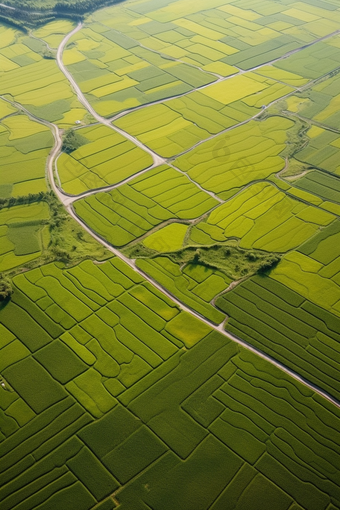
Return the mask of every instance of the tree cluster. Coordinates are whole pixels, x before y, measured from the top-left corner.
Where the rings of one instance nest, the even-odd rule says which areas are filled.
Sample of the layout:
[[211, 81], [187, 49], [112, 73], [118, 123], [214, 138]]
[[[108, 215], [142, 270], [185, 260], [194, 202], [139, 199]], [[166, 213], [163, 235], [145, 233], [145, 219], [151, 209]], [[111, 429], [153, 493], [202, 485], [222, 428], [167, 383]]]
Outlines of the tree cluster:
[[13, 291], [12, 285], [10, 279], [0, 274], [0, 302], [3, 302], [8, 299], [12, 295]]
[[70, 129], [65, 132], [65, 134], [63, 138], [62, 149], [65, 153], [69, 154], [77, 149], [85, 143], [87, 143], [87, 140], [75, 131], [71, 129]]
[[43, 201], [49, 201], [52, 192], [41, 192], [33, 194], [31, 193], [27, 194], [29, 195], [15, 197], [5, 198], [0, 198], [0, 210], [6, 207], [10, 207], [18, 205], [23, 205]]

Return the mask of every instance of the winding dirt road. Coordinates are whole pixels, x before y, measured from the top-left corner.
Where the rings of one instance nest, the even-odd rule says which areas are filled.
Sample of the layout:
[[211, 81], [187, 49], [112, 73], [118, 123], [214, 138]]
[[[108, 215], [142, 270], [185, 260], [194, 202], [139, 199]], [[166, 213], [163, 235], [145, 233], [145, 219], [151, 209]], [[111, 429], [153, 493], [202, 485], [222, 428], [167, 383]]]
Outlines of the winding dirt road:
[[[45, 123], [51, 126], [55, 140], [55, 144], [50, 154], [48, 162], [48, 176], [50, 184], [57, 196], [73, 219], [79, 223], [85, 231], [86, 231], [109, 251], [122, 260], [136, 272], [162, 293], [173, 301], [178, 307], [201, 321], [230, 340], [255, 354], [273, 365], [291, 377], [340, 408], [340, 402], [314, 384], [308, 381], [292, 370], [270, 356], [264, 353], [230, 332], [224, 330], [225, 320], [222, 324], [217, 325], [208, 320], [192, 309], [188, 307], [157, 282], [151, 278], [136, 266], [135, 261], [127, 258], [118, 250], [97, 234], [77, 216], [72, 207], [73, 197], [68, 196], [61, 191], [55, 183], [54, 176], [54, 168], [55, 160], [61, 148], [62, 141], [58, 127], [50, 123]], [[97, 121], [104, 125], [113, 129], [145, 151], [153, 157], [154, 167], [167, 162], [134, 137], [115, 126], [111, 125], [110, 120], [100, 117], [84, 96], [79, 87], [65, 67], [62, 61], [62, 53], [68, 41], [75, 33], [81, 29], [82, 25], [80, 24], [64, 38], [58, 49], [57, 56], [57, 61], [60, 68], [74, 89], [77, 95], [79, 100]]]

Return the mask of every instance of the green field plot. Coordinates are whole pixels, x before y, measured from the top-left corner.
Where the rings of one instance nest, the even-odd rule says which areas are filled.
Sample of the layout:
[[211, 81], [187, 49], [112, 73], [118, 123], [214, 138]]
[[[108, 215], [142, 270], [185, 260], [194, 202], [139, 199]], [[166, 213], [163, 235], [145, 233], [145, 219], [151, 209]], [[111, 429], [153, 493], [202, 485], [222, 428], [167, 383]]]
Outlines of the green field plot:
[[100, 193], [75, 202], [75, 211], [91, 228], [115, 246], [123, 246], [146, 233], [160, 223], [171, 218], [188, 219], [194, 218], [203, 214], [217, 205], [217, 201], [199, 189], [183, 175], [171, 168], [163, 166], [152, 170], [117, 189], [107, 193]]
[[291, 121], [278, 117], [272, 117], [262, 122], [251, 122], [206, 142], [175, 160], [175, 164], [182, 170], [188, 172], [189, 176], [205, 188], [219, 194], [223, 197], [230, 195], [230, 190], [234, 191], [255, 180], [264, 179], [270, 175], [279, 171], [284, 167], [284, 160], [278, 155], [285, 148], [286, 132], [293, 125]]
[[70, 194], [79, 194], [90, 189], [94, 189], [103, 187], [120, 182], [147, 167], [152, 165], [152, 159], [150, 155], [144, 152], [129, 141], [125, 139], [119, 134], [107, 127], [100, 126], [81, 129], [76, 131], [87, 142], [79, 148], [70, 154], [62, 153], [57, 162], [59, 176], [63, 189]]
[[[0, 510], [335, 510], [340, 509], [340, 379], [340, 133], [340, 38], [340, 6], [336, 0], [132, 0], [105, 6], [101, 0], [79, 4], [79, 0], [57, 3], [55, 12], [47, 12], [54, 0], [30, 0], [34, 20], [42, 10], [47, 22], [24, 31], [6, 23], [6, 10], [18, 6], [19, 0], [10, 0], [0, 7], [0, 153]], [[48, 183], [47, 163], [53, 163], [55, 183]], [[18, 25], [30, 24], [23, 5]], [[53, 184], [60, 188], [58, 196], [49, 191]]]
[[[53, 47], [57, 47], [66, 33], [72, 28], [72, 23], [65, 21], [59, 21], [41, 28], [36, 32], [41, 35], [32, 37], [24, 36], [19, 31], [15, 32], [15, 39], [10, 41], [7, 47], [0, 47], [2, 93], [24, 106], [33, 114], [42, 119], [52, 121], [57, 121], [61, 128], [66, 128], [74, 124], [76, 120], [82, 120], [86, 114], [86, 110], [76, 98], [68, 82], [53, 59], [43, 58], [44, 53], [47, 49], [46, 43]], [[46, 37], [42, 42], [33, 37]]]
[[[66, 270], [51, 264], [24, 273], [14, 278], [14, 298], [0, 311], [1, 349], [11, 363], [2, 370], [1, 403], [2, 417], [0, 495], [4, 509], [20, 507], [74, 509], [100, 508], [113, 509], [112, 493], [123, 509], [149, 505], [158, 510], [174, 507], [185, 510], [191, 507], [218, 509], [237, 497], [243, 506], [254, 500], [267, 503], [276, 510], [287, 510], [294, 504], [313, 510], [326, 509], [330, 502], [336, 507], [340, 502], [336, 471], [340, 446], [337, 409], [280, 370], [241, 348], [176, 306], [117, 257], [102, 264], [87, 261]], [[311, 316], [308, 334], [320, 324], [320, 341], [311, 340], [311, 348], [320, 349], [319, 358], [328, 356], [334, 347], [334, 322], [291, 291], [286, 291], [283, 298], [272, 293], [270, 303], [274, 309], [274, 299], [283, 303], [282, 314], [296, 310], [295, 322]], [[197, 268], [187, 268], [191, 279], [201, 286], [213, 277]], [[58, 317], [48, 313], [47, 298], [59, 308]], [[271, 293], [278, 284], [271, 280], [272, 286], [261, 291]], [[77, 316], [73, 324], [66, 314]]]
[[337, 134], [315, 126], [308, 131], [309, 141], [308, 146], [295, 155], [296, 159], [311, 166], [325, 170], [328, 172], [338, 175], [340, 174], [339, 156], [340, 150], [340, 138]]
[[179, 266], [167, 257], [155, 257], [149, 260], [139, 259], [137, 262], [137, 266], [168, 290], [173, 295], [200, 314], [216, 323], [221, 323], [224, 316], [209, 303], [218, 293], [226, 289], [229, 285], [231, 280], [222, 273], [199, 265], [193, 273], [194, 275], [200, 271], [201, 277], [198, 282], [191, 274], [190, 264], [181, 272]]
[[212, 244], [216, 241], [222, 241], [229, 238], [240, 238], [240, 248], [254, 248], [267, 251], [284, 252], [296, 247], [316, 233], [321, 225], [327, 225], [334, 220], [334, 216], [326, 212], [314, 208], [289, 197], [269, 183], [258, 183], [250, 186], [213, 211], [205, 222], [199, 224], [191, 230], [191, 239], [195, 242], [203, 244]]
[[339, 222], [335, 221], [316, 236], [302, 245], [298, 252], [293, 252], [285, 256], [281, 264], [272, 272], [271, 276], [275, 279], [297, 292], [317, 305], [333, 313], [338, 316], [340, 315], [339, 302], [340, 297], [339, 290], [340, 279], [339, 276], [340, 268], [338, 260], [339, 256]]
[[5, 208], [0, 211], [0, 234], [1, 238], [0, 261], [0, 271], [5, 271], [24, 264], [40, 256], [43, 248], [47, 246], [49, 236], [44, 236], [42, 231], [47, 229], [44, 225], [49, 218], [49, 211], [46, 203], [39, 203], [37, 204], [30, 204]]
[[[12, 195], [15, 197], [46, 191], [45, 172], [46, 161], [49, 151], [53, 144], [53, 137], [48, 127], [32, 120], [25, 115], [11, 115], [18, 112], [9, 103], [2, 101], [0, 107], [3, 111], [4, 117], [0, 122], [0, 143], [2, 154], [2, 170], [0, 180], [0, 193], [2, 197], [6, 198]], [[6, 116], [9, 112], [10, 116]]]
[[[327, 42], [320, 42], [301, 51], [290, 56], [286, 59], [276, 62], [275, 67], [290, 72], [296, 73], [301, 76], [310, 80], [330, 72], [337, 67], [340, 49], [337, 47], [332, 45], [328, 40]], [[332, 31], [327, 32], [331, 33]]]
[[[162, 43], [154, 37], [148, 37], [142, 40], [122, 34], [115, 29], [92, 23], [71, 39], [72, 48], [66, 50], [63, 58], [65, 63], [90, 101], [101, 115], [109, 116], [124, 110], [188, 92], [195, 87], [200, 87], [215, 81], [217, 77], [201, 69], [187, 65], [185, 61], [173, 62], [170, 53], [174, 45]], [[221, 72], [227, 75], [234, 71], [233, 67], [222, 64]], [[160, 51], [164, 48], [170, 51]]]
[[228, 315], [227, 329], [293, 369], [339, 399], [340, 386], [337, 376], [338, 366], [334, 356], [336, 356], [340, 321], [329, 313], [314, 305], [299, 294], [270, 278], [258, 276], [243, 283], [217, 300], [217, 306]]
[[319, 197], [324, 200], [338, 204], [340, 203], [340, 182], [339, 178], [319, 171], [314, 170], [308, 173], [304, 176], [294, 181], [294, 186], [302, 190], [313, 194]]
[[175, 155], [189, 148], [199, 141], [209, 137], [209, 133], [192, 122], [184, 118], [179, 114], [164, 104], [160, 104], [151, 106], [147, 109], [140, 110], [129, 114], [121, 119], [116, 121], [117, 126], [135, 136], [146, 145], [161, 155], [168, 157]]

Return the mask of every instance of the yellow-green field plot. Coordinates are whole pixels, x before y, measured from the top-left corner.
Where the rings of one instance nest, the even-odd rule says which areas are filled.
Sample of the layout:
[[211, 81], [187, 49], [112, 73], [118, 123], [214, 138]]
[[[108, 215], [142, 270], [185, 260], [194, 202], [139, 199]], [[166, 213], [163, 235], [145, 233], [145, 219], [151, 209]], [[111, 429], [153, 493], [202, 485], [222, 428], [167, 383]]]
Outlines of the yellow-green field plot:
[[187, 120], [164, 104], [158, 104], [132, 113], [114, 122], [117, 126], [135, 136], [146, 145], [162, 156], [169, 157], [182, 152], [204, 138], [208, 138], [210, 134], [205, 130], [197, 126], [192, 122]]
[[[316, 122], [318, 125], [338, 129], [340, 128], [339, 116], [340, 106], [339, 92], [340, 82], [340, 78], [338, 74], [326, 80], [324, 80], [312, 87], [308, 94], [297, 94], [293, 96], [297, 103], [300, 103], [299, 112], [302, 116]], [[294, 111], [290, 106], [290, 111]]]
[[335, 174], [336, 176], [340, 175], [340, 163], [339, 159], [340, 153], [340, 138], [339, 134], [333, 132], [319, 127], [313, 126], [307, 133], [309, 141], [308, 145], [300, 151], [295, 154], [295, 158], [300, 161], [305, 163], [309, 166], [325, 170], [330, 173]]
[[253, 248], [276, 252], [285, 252], [295, 248], [318, 232], [321, 226], [326, 226], [336, 218], [331, 214], [291, 198], [271, 184], [264, 182], [251, 185], [225, 203], [214, 210], [209, 216], [206, 222], [201, 223], [191, 230], [191, 239], [195, 242], [203, 244], [212, 244], [217, 241], [221, 241], [232, 238], [240, 239], [239, 245], [243, 248]]
[[[215, 81], [217, 77], [209, 73], [181, 62], [171, 61], [166, 55], [139, 45], [138, 41], [122, 35], [116, 31], [95, 23], [91, 23], [72, 37], [69, 47], [65, 50], [63, 58], [64, 62], [98, 113], [106, 116], [141, 105], [189, 92], [195, 87], [200, 87]], [[227, 75], [233, 72], [225, 63], [221, 71]]]
[[35, 204], [31, 204], [0, 209], [0, 271], [6, 271], [21, 266], [41, 255], [42, 248], [47, 246], [49, 242], [49, 235], [48, 228], [45, 224], [49, 218], [49, 211], [47, 203], [42, 203]]
[[207, 190], [217, 193], [223, 198], [229, 196], [232, 191], [240, 188], [254, 181], [267, 178], [271, 174], [276, 173], [283, 169], [285, 165], [284, 159], [279, 155], [285, 147], [285, 143], [287, 139], [287, 130], [293, 127], [293, 122], [282, 117], [271, 117], [263, 121], [253, 121], [207, 141], [175, 160], [176, 166], [187, 172], [189, 176]]
[[338, 220], [332, 223], [318, 234], [304, 244], [296, 251], [286, 255], [278, 267], [271, 273], [271, 277], [279, 281], [319, 306], [338, 316], [340, 316], [340, 234], [340, 224]]
[[138, 172], [152, 165], [153, 162], [151, 156], [120, 135], [109, 128], [104, 126], [96, 126], [81, 129], [76, 131], [84, 138], [85, 144], [70, 154], [62, 153], [57, 161], [57, 168], [59, 177], [63, 188], [67, 193], [76, 195], [91, 189], [101, 188], [109, 185], [118, 183]]
[[256, 81], [246, 76], [242, 75], [210, 86], [204, 89], [202, 93], [224, 104], [228, 104], [263, 90], [267, 88], [267, 84]]
[[[18, 31], [14, 31], [15, 39], [11, 39], [7, 46], [0, 48], [0, 65], [1, 94], [23, 105], [33, 114], [40, 118], [58, 123], [62, 127], [68, 127], [74, 124], [76, 120], [83, 120], [87, 112], [76, 98], [67, 80], [58, 68], [56, 61], [52, 59], [47, 59], [43, 57], [46, 47], [44, 42], [25, 35]], [[56, 22], [56, 26], [65, 25], [66, 34], [73, 25], [67, 21], [62, 23]], [[44, 32], [44, 27], [38, 30]]]
[[[146, 2], [142, 9], [137, 3], [130, 3], [128, 10], [124, 5], [103, 10], [96, 13], [93, 18], [97, 23], [95, 29], [133, 53], [140, 51], [140, 46], [171, 58], [180, 60], [198, 68], [225, 76], [234, 72], [239, 68], [248, 69], [273, 61], [318, 38], [335, 32], [340, 18], [337, 6], [320, 5], [316, 6], [307, 5], [303, 2], [294, 2], [289, 5], [275, 5], [238, 2], [234, 5], [220, 0], [207, 5], [200, 1], [183, 6], [183, 0], [156, 7]], [[227, 65], [224, 71], [222, 65]]]
[[252, 117], [264, 106], [292, 92], [292, 88], [286, 85], [278, 83], [250, 72], [248, 76], [240, 75], [217, 83], [177, 99], [173, 99], [161, 104], [153, 105], [128, 114], [114, 122], [118, 126], [137, 137], [144, 143], [163, 156], [168, 157], [178, 154], [193, 146], [199, 141], [209, 138], [210, 134], [215, 134], [225, 129]]
[[144, 245], [149, 248], [158, 252], [166, 252], [175, 251], [179, 249], [183, 246], [184, 239], [188, 229], [188, 225], [177, 223], [173, 223], [148, 236], [143, 242]]
[[166, 166], [162, 166], [151, 170], [118, 188], [106, 193], [97, 193], [74, 203], [76, 213], [82, 219], [96, 232], [113, 245], [121, 247], [144, 235], [162, 222], [172, 219], [192, 219], [199, 217], [215, 207], [219, 202], [202, 191], [184, 175], [173, 169]]
[[48, 127], [31, 119], [27, 116], [22, 114], [18, 114], [17, 110], [8, 103], [0, 100], [0, 137], [1, 156], [0, 195], [2, 198], [15, 197], [46, 191], [46, 180], [45, 175], [47, 158], [53, 143], [53, 137]]
[[34, 37], [41, 39], [45, 41], [49, 47], [53, 48], [57, 48], [67, 33], [71, 31], [75, 27], [75, 23], [72, 20], [56, 20], [49, 23], [37, 29], [33, 32]]
[[273, 270], [271, 277], [297, 292], [316, 304], [340, 317], [340, 290], [339, 273], [336, 278], [330, 278], [326, 276], [327, 271], [327, 267], [311, 258], [297, 252], [293, 252], [286, 255], [278, 267]]

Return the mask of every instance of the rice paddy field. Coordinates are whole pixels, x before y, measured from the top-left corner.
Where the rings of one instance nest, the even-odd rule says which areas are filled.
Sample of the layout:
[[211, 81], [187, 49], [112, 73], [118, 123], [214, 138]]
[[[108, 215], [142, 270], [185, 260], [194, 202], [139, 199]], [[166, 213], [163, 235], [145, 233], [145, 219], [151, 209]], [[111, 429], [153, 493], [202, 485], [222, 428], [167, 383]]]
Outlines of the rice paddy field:
[[[335, 508], [339, 503], [336, 467], [339, 444], [337, 425], [339, 414], [337, 409], [276, 368], [215, 332], [178, 308], [116, 257], [100, 265], [86, 262], [69, 269], [60, 269], [53, 263], [14, 277], [15, 294], [1, 314], [2, 343], [2, 398], [1, 495], [3, 507], [56, 508], [90, 508], [100, 505], [104, 508], [115, 508], [118, 500], [121, 507], [187, 508], [197, 504], [205, 508], [222, 508], [237, 497], [239, 508], [246, 508], [250, 501], [267, 502], [275, 508], [289, 508], [297, 502], [300, 508]], [[208, 486], [202, 486], [202, 478], [210, 480]], [[313, 457], [313, 471], [308, 465]]]
[[30, 113], [43, 120], [57, 123], [62, 128], [73, 126], [76, 120], [85, 121], [86, 111], [77, 99], [68, 82], [59, 69], [54, 58], [46, 58], [47, 55], [53, 54], [53, 48], [57, 47], [67, 32], [72, 29], [72, 24], [68, 22], [54, 22], [38, 30], [29, 36], [4, 25], [0, 27], [0, 60], [1, 64], [0, 69], [1, 86], [0, 91], [1, 96], [18, 103], [27, 109]]
[[47, 246], [50, 238], [48, 228], [46, 224], [49, 217], [49, 210], [46, 203], [38, 203], [12, 207], [0, 210], [0, 272], [6, 271], [16, 267], [24, 266], [28, 262], [40, 256], [43, 248]]
[[77, 130], [86, 143], [70, 154], [62, 153], [57, 161], [58, 175], [63, 189], [70, 194], [77, 195], [89, 190], [103, 187], [123, 181], [132, 175], [152, 165], [153, 163], [151, 156], [140, 149], [131, 142], [112, 130], [108, 127], [101, 126], [85, 127]]
[[49, 128], [31, 119], [25, 115], [19, 114], [17, 109], [13, 107], [10, 103], [1, 100], [0, 105], [0, 135], [1, 157], [0, 194], [6, 198], [11, 196], [15, 197], [27, 195], [30, 193], [38, 193], [47, 189], [45, 175], [46, 160], [53, 144], [53, 138]]
[[86, 15], [78, 26], [68, 18], [56, 19], [25, 33], [0, 21], [0, 510], [336, 510], [340, 508], [340, 378], [340, 168], [339, 164], [340, 8], [336, 0], [128, 0]]

